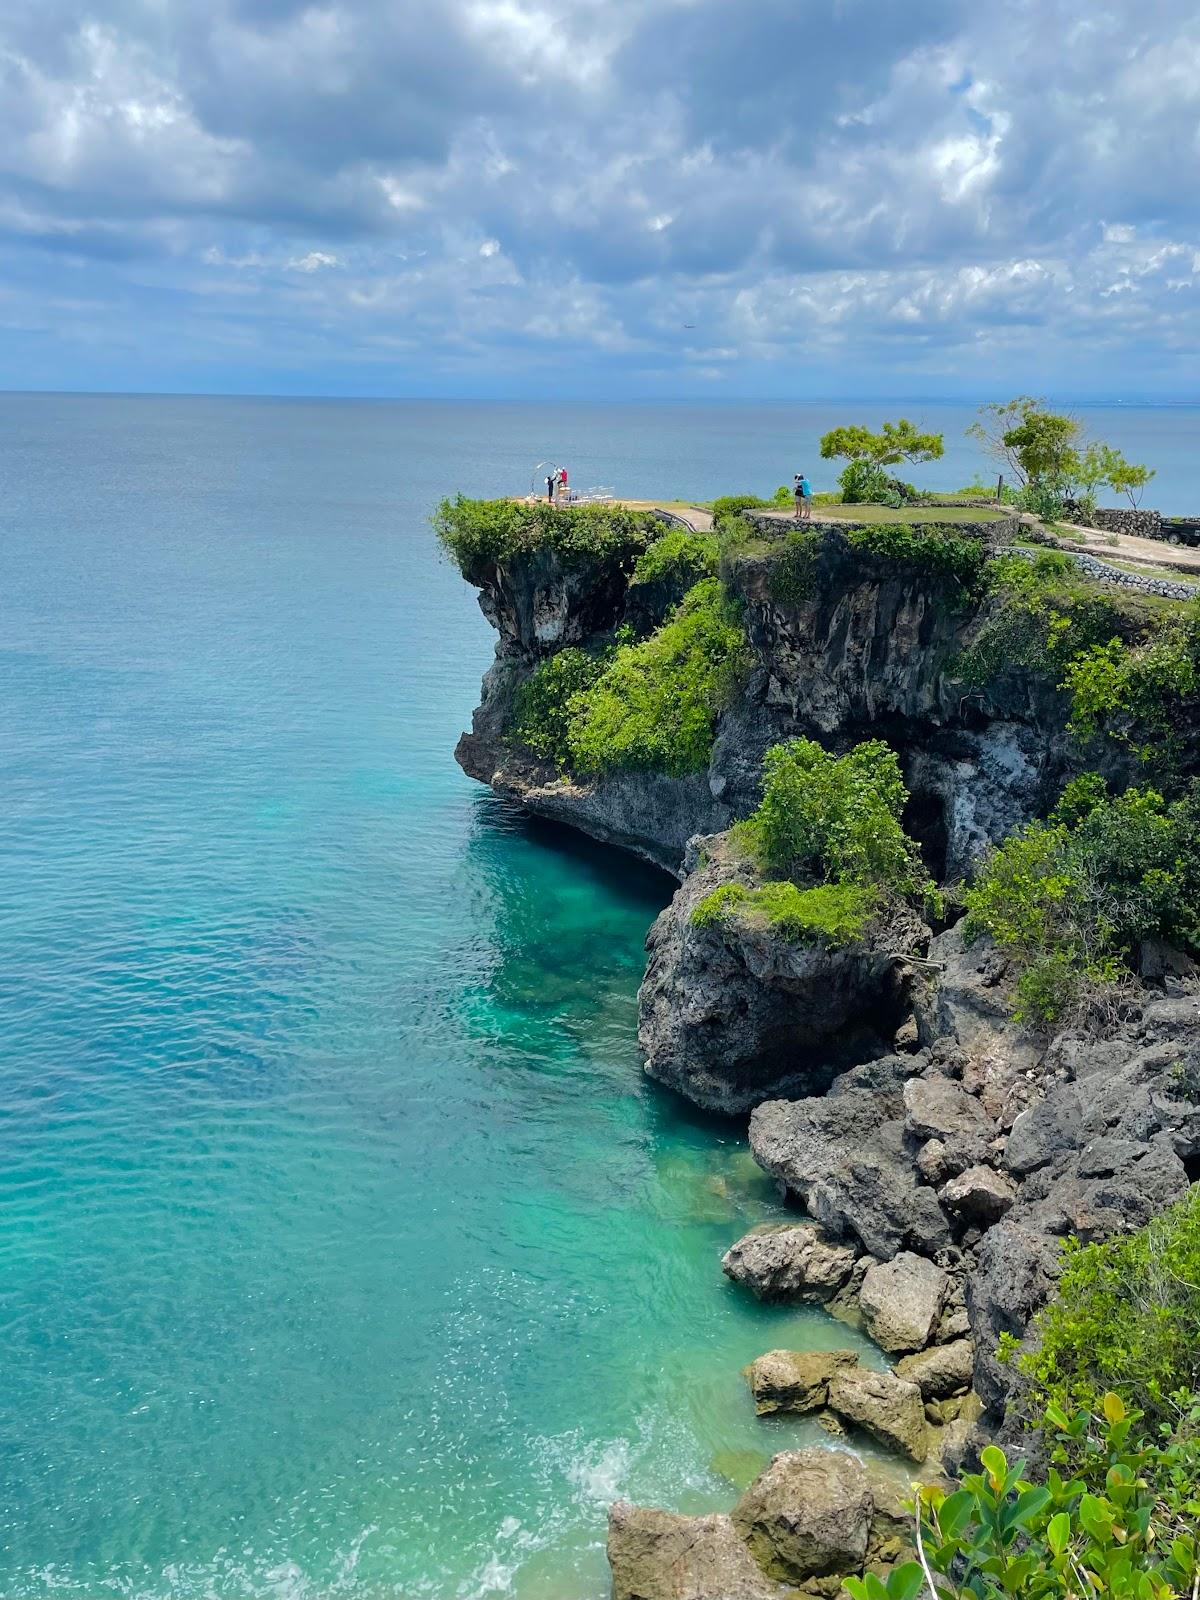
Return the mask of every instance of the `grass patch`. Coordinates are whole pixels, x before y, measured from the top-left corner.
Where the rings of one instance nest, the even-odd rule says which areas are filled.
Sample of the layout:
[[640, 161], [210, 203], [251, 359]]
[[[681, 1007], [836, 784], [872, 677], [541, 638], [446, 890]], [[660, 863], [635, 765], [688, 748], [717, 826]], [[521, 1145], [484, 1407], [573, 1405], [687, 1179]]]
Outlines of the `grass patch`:
[[868, 504], [830, 504], [822, 505], [822, 513], [832, 518], [861, 522], [873, 525], [890, 524], [905, 524], [913, 526], [925, 524], [976, 524], [999, 520], [1006, 514], [986, 506], [909, 506], [898, 508]]
[[860, 939], [878, 904], [878, 893], [867, 887], [849, 882], [825, 883], [802, 889], [790, 881], [777, 881], [750, 888], [738, 883], [723, 884], [702, 899], [693, 910], [691, 920], [698, 927], [720, 926], [732, 921], [743, 926], [767, 928], [791, 941], [839, 946]]

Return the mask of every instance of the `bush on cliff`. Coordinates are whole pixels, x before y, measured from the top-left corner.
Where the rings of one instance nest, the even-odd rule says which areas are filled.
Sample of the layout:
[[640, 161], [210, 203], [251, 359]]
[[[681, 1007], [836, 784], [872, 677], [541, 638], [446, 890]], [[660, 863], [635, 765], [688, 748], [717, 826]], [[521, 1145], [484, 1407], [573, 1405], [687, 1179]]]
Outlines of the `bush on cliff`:
[[1138, 941], [1153, 936], [1192, 950], [1200, 949], [1200, 782], [1196, 781], [1170, 805], [1157, 790], [1136, 787], [1112, 798], [1096, 773], [1070, 784], [1049, 820], [1032, 823], [987, 854], [974, 884], [965, 891], [969, 933], [986, 933], [1013, 956], [1019, 970], [1016, 1018], [1042, 1024], [1058, 1022], [1089, 997], [1100, 997], [1127, 973]]
[[567, 564], [610, 563], [624, 569], [663, 534], [663, 523], [649, 512], [613, 505], [557, 506], [541, 501], [471, 499], [462, 495], [442, 500], [432, 519], [441, 543], [466, 575], [483, 563], [493, 564], [540, 550], [551, 550]]
[[768, 880], [752, 888], [737, 883], [720, 886], [698, 903], [691, 916], [695, 926], [710, 926], [728, 920], [769, 925], [787, 938], [841, 944], [862, 936], [868, 922], [889, 897], [921, 901], [936, 910], [941, 900], [915, 843], [904, 832], [899, 821], [908, 798], [895, 753], [881, 741], [867, 741], [839, 759], [812, 741], [800, 739], [773, 746], [764, 759], [764, 798], [753, 815], [733, 829], [734, 848], [745, 851]]
[[621, 770], [654, 771], [677, 777], [704, 770], [710, 756], [716, 718], [727, 703], [745, 663], [745, 636], [739, 616], [716, 578], [707, 578], [690, 590], [669, 620], [646, 640], [620, 646], [592, 686], [572, 696], [568, 704], [569, 721], [568, 746], [570, 764], [584, 775]]
[[610, 653], [566, 647], [540, 664], [518, 689], [515, 697], [511, 737], [535, 755], [562, 765], [570, 756], [571, 701], [596, 683], [604, 671]]
[[866, 741], [838, 759], [812, 740], [800, 739], [773, 746], [764, 759], [764, 798], [754, 815], [738, 828], [738, 836], [770, 876], [795, 879], [816, 876], [828, 882], [847, 882], [884, 889], [904, 897], [923, 898], [935, 892], [916, 845], [903, 831], [900, 820], [908, 796], [895, 753], [881, 740]]
[[1072, 695], [1071, 729], [1086, 738], [1102, 733], [1125, 740], [1145, 732], [1153, 736], [1170, 735], [1181, 721], [1191, 719], [1186, 703], [1200, 691], [1200, 607], [1192, 602], [1182, 611], [1169, 616], [1150, 637], [1130, 644], [1118, 636], [1092, 645], [1073, 656], [1064, 667], [1063, 685]]
[[1183, 1199], [1136, 1232], [1087, 1245], [1067, 1242], [1058, 1294], [1034, 1319], [1035, 1349], [1016, 1358], [1019, 1369], [1029, 1382], [1032, 1412], [1048, 1417], [1051, 1427], [1080, 1408], [1094, 1408], [1105, 1390], [1115, 1390], [1131, 1405], [1141, 1405], [1153, 1426], [1173, 1424], [1192, 1396], [1200, 1393], [1200, 1184]]
[[906, 524], [875, 524], [847, 528], [845, 536], [855, 550], [907, 568], [920, 574], [957, 585], [964, 598], [978, 598], [983, 592], [989, 553], [982, 541], [975, 538], [926, 529], [917, 530]]
[[696, 532], [673, 526], [659, 538], [638, 558], [633, 570], [631, 585], [665, 583], [676, 583], [688, 590], [703, 578], [716, 575], [718, 562], [718, 542], [715, 534]]
[[1042, 1600], [1173, 1600], [1200, 1592], [1200, 1543], [1197, 1538], [1199, 1454], [1194, 1430], [1200, 1408], [1157, 1437], [1147, 1435], [1139, 1412], [1128, 1410], [1117, 1393], [1107, 1393], [1094, 1411], [1057, 1419], [1058, 1459], [1071, 1465], [1065, 1476], [1053, 1467], [1041, 1484], [1026, 1478], [1023, 1460], [1012, 1465], [995, 1444], [981, 1451], [981, 1472], [963, 1474], [952, 1492], [933, 1485], [919, 1491], [919, 1559], [900, 1564], [884, 1579], [872, 1574], [844, 1580], [853, 1600]]

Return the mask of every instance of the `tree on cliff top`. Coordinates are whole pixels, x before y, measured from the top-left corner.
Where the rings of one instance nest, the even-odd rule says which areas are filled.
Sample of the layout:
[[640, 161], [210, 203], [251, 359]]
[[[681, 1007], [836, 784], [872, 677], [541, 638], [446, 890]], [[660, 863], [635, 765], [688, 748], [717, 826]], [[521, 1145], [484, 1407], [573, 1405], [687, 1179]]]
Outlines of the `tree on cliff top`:
[[944, 452], [944, 438], [942, 434], [920, 432], [912, 422], [902, 418], [897, 422], [885, 421], [877, 434], [860, 425], [845, 426], [828, 431], [820, 440], [820, 453], [823, 459], [846, 459], [850, 461], [864, 461], [877, 468], [897, 465], [903, 461], [918, 463], [941, 458]]

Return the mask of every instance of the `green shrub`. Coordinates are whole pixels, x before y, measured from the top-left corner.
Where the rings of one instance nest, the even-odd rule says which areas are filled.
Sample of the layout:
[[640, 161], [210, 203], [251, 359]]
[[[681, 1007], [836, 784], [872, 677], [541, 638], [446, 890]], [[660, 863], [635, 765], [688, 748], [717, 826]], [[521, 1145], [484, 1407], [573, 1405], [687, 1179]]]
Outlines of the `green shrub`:
[[1049, 822], [1034, 822], [988, 853], [975, 882], [964, 894], [970, 935], [985, 932], [1014, 957], [1018, 970], [1016, 1018], [1042, 1024], [1058, 1023], [1089, 988], [1103, 989], [1119, 980], [1138, 941], [1152, 935], [1195, 950], [1200, 944], [1200, 786], [1196, 781], [1171, 805], [1154, 789], [1133, 787], [1120, 796], [1108, 797], [1097, 774], [1070, 785]]
[[765, 872], [776, 878], [816, 877], [835, 882], [845, 881], [915, 898], [936, 899], [936, 892], [915, 844], [904, 832], [899, 821], [908, 798], [895, 753], [881, 741], [866, 741], [841, 758], [830, 755], [813, 741], [801, 739], [774, 746], [764, 760], [764, 795], [758, 810], [736, 833]]
[[905, 524], [878, 524], [846, 529], [846, 538], [855, 549], [933, 577], [955, 583], [966, 597], [975, 597], [983, 592], [988, 555], [985, 545], [979, 539], [934, 531], [916, 530]]
[[1171, 1421], [1177, 1392], [1200, 1392], [1200, 1186], [1194, 1186], [1185, 1198], [1135, 1232], [1090, 1245], [1068, 1242], [1057, 1296], [1036, 1317], [1034, 1327], [1037, 1348], [1018, 1357], [1018, 1367], [1031, 1385], [1030, 1398], [1036, 1411], [1050, 1408], [1068, 1415], [1080, 1407], [1092, 1409], [1106, 1389], [1118, 1392], [1129, 1404], [1143, 1407], [1154, 1424]]
[[1200, 613], [1191, 607], [1187, 612], [1168, 620], [1151, 639], [1131, 645], [1116, 637], [1077, 652], [1065, 665], [1062, 685], [1072, 696], [1071, 728], [1085, 738], [1102, 732], [1127, 740], [1133, 731], [1169, 731], [1179, 715], [1181, 704], [1200, 691]]
[[794, 488], [785, 484], [778, 487], [771, 499], [771, 504], [777, 508], [790, 508], [794, 502]]
[[543, 501], [471, 499], [460, 494], [453, 500], [443, 499], [431, 519], [441, 543], [466, 575], [482, 564], [506, 561], [524, 553], [550, 549], [567, 564], [604, 563], [627, 568], [639, 554], [662, 535], [663, 523], [650, 513], [614, 505], [555, 506]]
[[718, 525], [730, 519], [738, 517], [743, 512], [750, 509], [772, 509], [774, 503], [753, 494], [722, 496], [713, 501], [711, 509], [714, 525]]
[[745, 663], [745, 637], [741, 622], [716, 579], [709, 578], [692, 588], [668, 621], [644, 641], [619, 646], [595, 682], [568, 700], [568, 747], [572, 767], [585, 774], [622, 770], [658, 771], [675, 777], [703, 770], [710, 756], [716, 717], [727, 702]]
[[814, 531], [796, 528], [789, 531], [780, 551], [772, 563], [768, 577], [768, 589], [772, 599], [785, 604], [796, 604], [810, 597], [815, 592], [818, 559], [823, 545], [822, 535]]
[[777, 881], [750, 888], [737, 883], [723, 884], [706, 896], [695, 906], [690, 920], [699, 927], [731, 922], [767, 926], [789, 941], [842, 945], [861, 937], [880, 900], [874, 889], [850, 882], [823, 883], [802, 889], [790, 881]]
[[865, 459], [850, 460], [839, 476], [843, 500], [847, 504], [858, 504], [881, 503], [889, 485], [889, 477], [883, 468]]
[[648, 584], [666, 581], [682, 584], [684, 588], [690, 588], [704, 577], [716, 575], [718, 560], [718, 542], [714, 534], [697, 532], [678, 527], [671, 527], [636, 560], [631, 580], [632, 584]]
[[938, 1485], [921, 1488], [918, 1504], [918, 1559], [902, 1563], [883, 1578], [873, 1574], [845, 1579], [852, 1600], [998, 1600], [1171, 1600], [1200, 1591], [1200, 1544], [1197, 1539], [1199, 1452], [1194, 1429], [1200, 1409], [1192, 1407], [1159, 1437], [1145, 1437], [1139, 1412], [1127, 1410], [1117, 1393], [1107, 1393], [1094, 1412], [1082, 1411], [1072, 1418], [1055, 1411], [1056, 1459], [1071, 1466], [1065, 1477], [1053, 1466], [1041, 1485], [1026, 1478], [1023, 1460], [1011, 1466], [1002, 1450], [991, 1444], [981, 1451], [981, 1472], [963, 1474], [952, 1493]]
[[570, 757], [571, 699], [594, 685], [605, 669], [605, 655], [567, 646], [540, 664], [518, 689], [515, 698], [511, 737], [537, 756], [564, 765]]
[[1123, 631], [1133, 631], [1146, 622], [1127, 607], [1136, 605], [1086, 579], [1068, 555], [1052, 550], [1041, 550], [1032, 560], [1017, 556], [1001, 557], [988, 563], [982, 578], [990, 599], [990, 612], [972, 643], [959, 658], [956, 669], [966, 683], [977, 687], [988, 684], [1008, 667], [1042, 668], [1061, 676], [1075, 659]]

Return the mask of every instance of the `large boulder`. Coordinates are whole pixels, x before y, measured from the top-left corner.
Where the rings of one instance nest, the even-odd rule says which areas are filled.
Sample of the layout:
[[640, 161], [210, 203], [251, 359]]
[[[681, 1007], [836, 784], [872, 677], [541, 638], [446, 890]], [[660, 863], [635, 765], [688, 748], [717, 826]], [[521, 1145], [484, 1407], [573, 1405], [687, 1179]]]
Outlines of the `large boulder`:
[[607, 1549], [612, 1576], [612, 1600], [786, 1600], [796, 1592], [768, 1578], [750, 1554], [728, 1515], [691, 1517], [653, 1508], [638, 1507], [619, 1501], [610, 1508]]
[[857, 1353], [847, 1350], [797, 1352], [778, 1348], [759, 1357], [745, 1370], [758, 1415], [786, 1412], [805, 1414], [823, 1409], [827, 1402], [829, 1381], [838, 1370], [858, 1363]]
[[876, 1372], [859, 1367], [839, 1370], [829, 1383], [829, 1406], [840, 1418], [862, 1429], [888, 1448], [919, 1462], [925, 1460], [929, 1447], [929, 1433], [921, 1391], [918, 1385], [888, 1372]]
[[761, 1569], [772, 1579], [793, 1583], [860, 1570], [866, 1553], [874, 1502], [864, 1467], [857, 1458], [843, 1451], [812, 1448], [778, 1455], [738, 1501], [731, 1520]]
[[983, 1228], [992, 1225], [1010, 1210], [1016, 1198], [1017, 1187], [1009, 1177], [987, 1165], [973, 1165], [944, 1184], [938, 1192], [943, 1206], [969, 1224]]
[[972, 1339], [964, 1338], [903, 1357], [896, 1365], [897, 1375], [918, 1385], [925, 1402], [944, 1400], [964, 1393], [972, 1382], [974, 1366], [974, 1345]]
[[936, 1074], [923, 1077], [913, 1077], [906, 1082], [904, 1092], [906, 1126], [919, 1142], [937, 1138], [950, 1146], [964, 1142], [974, 1144], [994, 1138], [996, 1130], [979, 1101], [965, 1090], [958, 1081]]
[[[906, 1140], [900, 1088], [843, 1087], [840, 1080], [826, 1096], [795, 1101], [771, 1100], [755, 1109], [750, 1122], [750, 1146], [760, 1165], [781, 1180], [830, 1234], [859, 1241], [867, 1252], [884, 1261], [906, 1249], [931, 1257], [951, 1242], [950, 1225], [933, 1190], [921, 1181]], [[914, 1057], [890, 1057], [899, 1084], [913, 1070]], [[876, 1075], [886, 1085], [883, 1071]]]
[[902, 1251], [889, 1261], [874, 1263], [865, 1274], [860, 1292], [860, 1305], [866, 1331], [889, 1354], [922, 1350], [933, 1336], [950, 1289], [949, 1275], [928, 1258]]
[[904, 1012], [908, 978], [893, 954], [923, 944], [929, 932], [913, 913], [896, 909], [868, 927], [862, 938], [837, 946], [788, 938], [768, 924], [731, 919], [697, 924], [693, 917], [702, 900], [726, 884], [753, 885], [753, 869], [733, 857], [723, 836], [696, 841], [688, 860], [696, 864], [647, 936], [649, 960], [639, 995], [639, 1038], [648, 1074], [708, 1110], [742, 1114], [773, 1095], [823, 1093], [837, 1072], [853, 1062], [883, 1054]]
[[803, 1303], [821, 1303], [830, 1300], [848, 1279], [856, 1261], [856, 1249], [830, 1238], [813, 1224], [794, 1224], [754, 1229], [729, 1249], [721, 1262], [727, 1276], [751, 1290], [759, 1299]]

